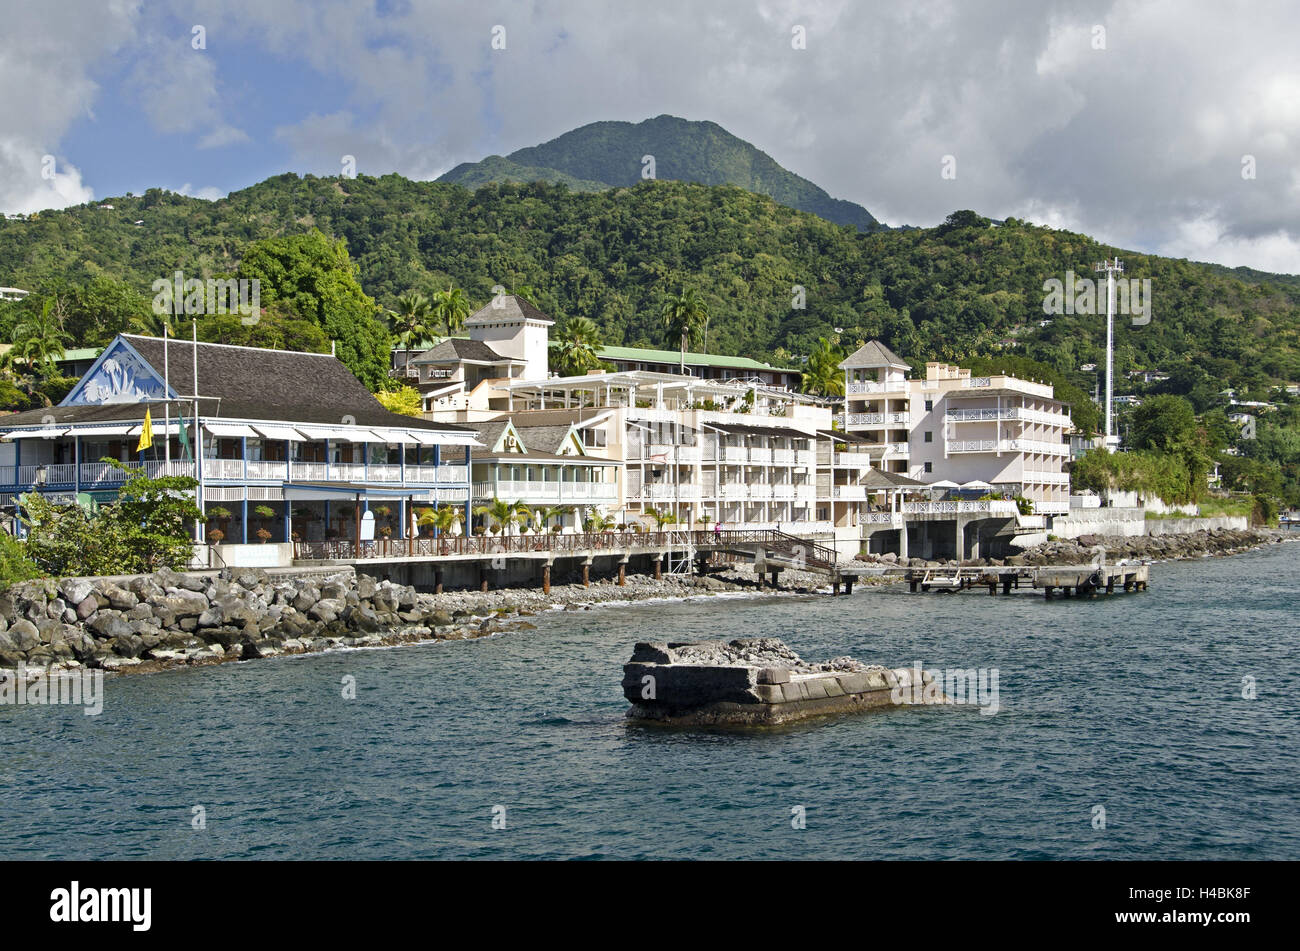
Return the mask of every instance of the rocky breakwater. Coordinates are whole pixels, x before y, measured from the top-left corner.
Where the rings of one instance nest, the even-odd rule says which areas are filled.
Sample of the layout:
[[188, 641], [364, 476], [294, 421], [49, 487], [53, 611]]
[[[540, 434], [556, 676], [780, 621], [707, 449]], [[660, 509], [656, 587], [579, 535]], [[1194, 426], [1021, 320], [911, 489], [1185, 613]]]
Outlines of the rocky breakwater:
[[685, 643], [638, 643], [624, 668], [623, 691], [632, 706], [626, 715], [631, 719], [692, 726], [709, 725], [773, 725], [821, 715], [863, 711], [875, 708], [906, 705], [908, 696], [936, 696], [931, 676], [922, 672], [923, 683], [917, 691], [895, 689], [909, 688], [916, 671], [864, 664], [846, 656], [817, 664], [806, 662], [779, 639], [763, 638]]
[[376, 646], [432, 639], [465, 639], [503, 630], [497, 618], [476, 619], [464, 611], [447, 612], [431, 594], [355, 573], [350, 567], [330, 574], [291, 577], [270, 575], [258, 569], [229, 569], [217, 574], [183, 574], [167, 570], [129, 578], [41, 580], [17, 584], [0, 594], [0, 668], [60, 669], [91, 667], [123, 672], [150, 672], [177, 666], [200, 665], [353, 646]]
[[1117, 563], [1123, 560], [1166, 560], [1237, 554], [1260, 547], [1295, 539], [1281, 530], [1261, 528], [1257, 529], [1218, 529], [1181, 534], [1154, 535], [1129, 537], [1123, 536], [1081, 535], [1072, 540], [1051, 541], [1006, 558], [1003, 563], [1010, 565], [1042, 565], [1090, 563], [1103, 551], [1108, 562]]
[[1070, 540], [1053, 540], [1005, 557], [970, 559], [959, 561], [951, 559], [931, 560], [920, 558], [901, 559], [893, 553], [857, 555], [857, 560], [880, 565], [919, 568], [999, 566], [1031, 566], [1092, 564], [1102, 552], [1110, 564], [1126, 561], [1148, 561], [1237, 554], [1260, 547], [1296, 539], [1296, 534], [1274, 529], [1255, 529], [1214, 529], [1182, 534], [1127, 536], [1082, 535]]

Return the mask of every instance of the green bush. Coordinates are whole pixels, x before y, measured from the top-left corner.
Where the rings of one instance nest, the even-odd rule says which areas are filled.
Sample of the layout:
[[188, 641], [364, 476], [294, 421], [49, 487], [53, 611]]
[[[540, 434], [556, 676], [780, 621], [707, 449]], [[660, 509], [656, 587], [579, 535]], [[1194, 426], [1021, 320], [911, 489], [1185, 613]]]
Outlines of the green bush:
[[28, 557], [23, 543], [6, 532], [0, 530], [0, 590], [14, 583], [39, 577], [43, 574], [38, 566]]
[[[192, 527], [201, 514], [191, 495], [198, 481], [187, 477], [150, 478], [139, 470], [129, 470], [131, 474], [120, 489], [117, 500], [90, 514], [79, 505], [56, 503], [36, 492], [22, 496], [20, 502], [29, 531], [26, 547], [28, 557], [40, 568], [56, 576], [87, 576], [152, 572], [161, 567], [179, 569], [188, 565], [193, 553]], [[118, 461], [105, 458], [104, 462], [124, 469]]]

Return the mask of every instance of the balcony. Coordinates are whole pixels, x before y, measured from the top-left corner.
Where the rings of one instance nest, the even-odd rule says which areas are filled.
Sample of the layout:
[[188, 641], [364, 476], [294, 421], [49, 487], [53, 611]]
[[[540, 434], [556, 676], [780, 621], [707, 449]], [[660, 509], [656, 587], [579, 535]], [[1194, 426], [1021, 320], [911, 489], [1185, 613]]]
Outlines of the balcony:
[[851, 452], [837, 452], [833, 454], [831, 465], [836, 467], [855, 468], [870, 468], [872, 464], [872, 457], [869, 452], [859, 451]]
[[835, 485], [833, 488], [833, 497], [837, 500], [865, 500], [868, 495], [868, 490], [866, 486], [854, 485]]
[[[203, 478], [210, 482], [359, 481], [402, 483], [402, 467], [398, 465], [327, 464], [322, 463], [208, 458], [203, 460]], [[35, 485], [39, 470], [44, 470], [44, 486], [80, 486], [86, 489], [112, 488], [121, 485], [128, 477], [127, 473], [103, 463], [83, 463], [79, 467], [69, 464], [37, 466], [33, 465], [0, 467], [0, 484], [26, 486]], [[406, 483], [463, 483], [467, 478], [467, 466], [406, 466]], [[166, 475], [197, 477], [194, 463], [178, 461], [146, 461], [126, 464], [128, 470], [137, 471], [143, 468], [151, 478]]]
[[617, 497], [617, 486], [613, 483], [541, 481], [533, 480], [500, 480], [474, 482], [474, 497], [479, 500], [494, 499], [504, 499], [509, 501], [522, 500], [529, 503], [540, 502], [560, 503], [564, 502], [585, 503], [614, 501]]
[[0, 485], [25, 487], [35, 486], [39, 479], [42, 486], [60, 486], [75, 487], [79, 481], [82, 488], [91, 489], [120, 486], [133, 473], [143, 469], [150, 477], [173, 476], [194, 476], [194, 464], [186, 462], [149, 461], [126, 463], [127, 473], [103, 463], [82, 463], [79, 468], [76, 464], [57, 464], [10, 466], [0, 467]]

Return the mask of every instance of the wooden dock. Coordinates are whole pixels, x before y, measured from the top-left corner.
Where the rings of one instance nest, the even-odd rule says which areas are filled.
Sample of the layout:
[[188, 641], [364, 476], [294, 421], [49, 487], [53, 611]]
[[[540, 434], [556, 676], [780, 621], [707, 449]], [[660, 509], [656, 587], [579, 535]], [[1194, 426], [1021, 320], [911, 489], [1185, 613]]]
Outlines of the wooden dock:
[[1094, 597], [1099, 593], [1112, 594], [1118, 588], [1126, 592], [1147, 590], [1150, 574], [1150, 563], [1037, 566], [950, 566], [923, 568], [884, 566], [842, 567], [838, 572], [842, 580], [849, 581], [849, 577], [892, 577], [908, 582], [911, 592], [955, 592], [984, 589], [995, 596], [1000, 589], [1005, 596], [1020, 590], [1042, 591], [1045, 597]]

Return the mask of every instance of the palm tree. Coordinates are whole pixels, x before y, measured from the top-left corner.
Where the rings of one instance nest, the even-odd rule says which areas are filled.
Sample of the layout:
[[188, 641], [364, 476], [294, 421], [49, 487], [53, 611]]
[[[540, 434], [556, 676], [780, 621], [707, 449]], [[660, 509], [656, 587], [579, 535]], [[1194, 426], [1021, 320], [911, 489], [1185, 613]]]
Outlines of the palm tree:
[[430, 314], [435, 324], [441, 323], [448, 337], [462, 329], [471, 312], [469, 300], [463, 290], [450, 285], [446, 291], [434, 292]]
[[397, 309], [390, 312], [392, 328], [399, 341], [404, 344], [405, 365], [409, 360], [410, 343], [427, 335], [427, 326], [432, 310], [429, 300], [422, 294], [416, 291], [408, 291], [397, 298]]
[[801, 386], [806, 393], [828, 396], [842, 396], [844, 392], [844, 373], [838, 365], [845, 358], [841, 350], [823, 337], [809, 356], [806, 370], [801, 375]]
[[665, 525], [675, 524], [678, 520], [677, 515], [669, 510], [652, 509], [648, 514], [655, 520], [657, 531], [662, 531]]
[[531, 509], [522, 500], [512, 503], [499, 499], [494, 499], [490, 504], [481, 506], [474, 509], [475, 514], [485, 516], [498, 526], [502, 534], [507, 534], [509, 529], [513, 525], [525, 522], [532, 518]]
[[684, 288], [679, 295], [666, 294], [661, 306], [661, 316], [670, 338], [680, 338], [681, 358], [680, 372], [685, 375], [685, 357], [688, 345], [699, 339], [701, 332], [709, 317], [709, 311], [707, 303], [701, 294], [694, 288]]
[[595, 323], [587, 317], [575, 317], [567, 320], [557, 335], [558, 346], [556, 356], [557, 370], [563, 376], [579, 376], [598, 370], [602, 365], [598, 355], [602, 345], [600, 333]]
[[177, 325], [176, 318], [171, 312], [160, 313], [151, 312], [130, 316], [129, 325], [133, 332], [146, 336], [161, 337], [165, 335], [173, 338], [177, 337]]
[[15, 326], [12, 333], [13, 349], [13, 359], [26, 363], [30, 369], [42, 377], [47, 376], [64, 353], [67, 344], [71, 338], [61, 328], [52, 315], [54, 300], [50, 298], [44, 301], [39, 315], [30, 317]]
[[543, 529], [549, 531], [552, 520], [560, 518], [570, 514], [576, 510], [571, 504], [542, 508], [537, 514], [541, 522]]

